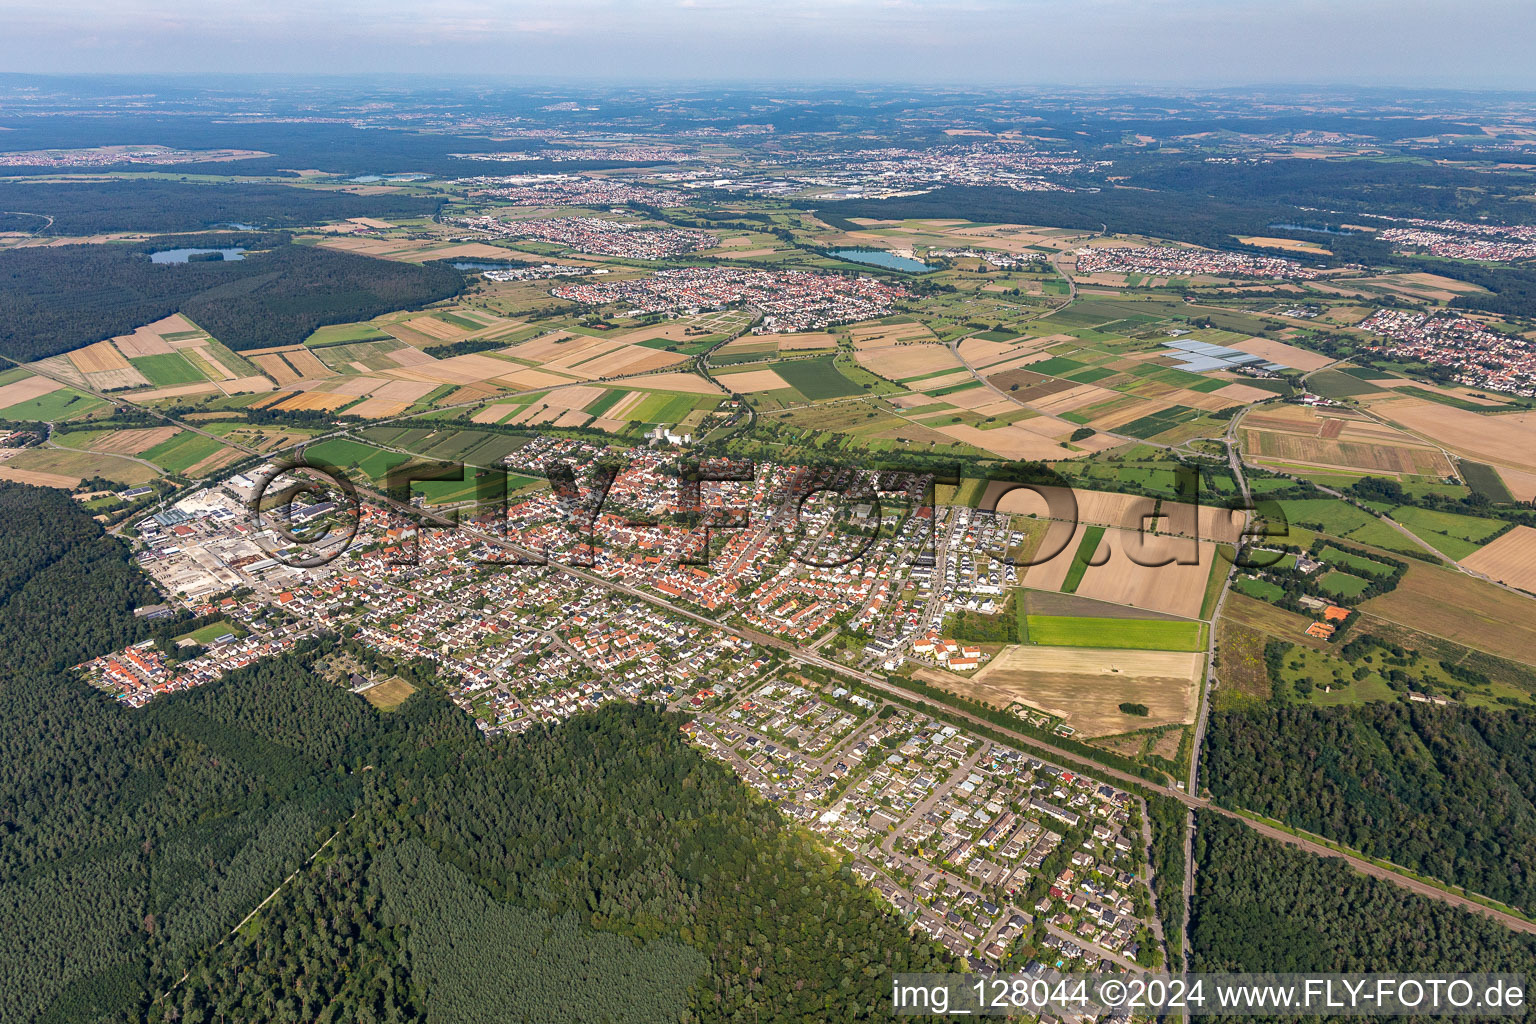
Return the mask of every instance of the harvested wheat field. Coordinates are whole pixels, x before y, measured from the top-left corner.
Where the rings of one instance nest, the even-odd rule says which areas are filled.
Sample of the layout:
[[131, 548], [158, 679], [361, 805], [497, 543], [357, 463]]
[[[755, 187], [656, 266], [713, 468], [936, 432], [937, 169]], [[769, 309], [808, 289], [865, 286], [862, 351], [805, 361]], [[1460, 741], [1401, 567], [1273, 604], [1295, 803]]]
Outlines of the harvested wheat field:
[[72, 489], [80, 484], [82, 477], [39, 471], [15, 468], [4, 462], [0, 462], [0, 480], [4, 480], [37, 486]]
[[1229, 347], [1265, 358], [1266, 360], [1304, 371], [1318, 369], [1335, 361], [1335, 358], [1284, 343], [1264, 338], [1251, 338], [1233, 343]]
[[1392, 397], [1368, 402], [1373, 412], [1473, 459], [1525, 471], [1536, 471], [1536, 413], [1515, 413], [1490, 416], [1410, 397]]
[[148, 403], [161, 400], [199, 395], [223, 393], [218, 385], [212, 382], [203, 382], [172, 386], [138, 392], [132, 397], [135, 403]]
[[265, 376], [250, 376], [217, 381], [216, 386], [227, 395], [257, 393], [275, 390], [275, 384]]
[[171, 438], [181, 431], [175, 426], [121, 430], [114, 431], [96, 439], [88, 446], [88, 450], [95, 452], [136, 456]]
[[865, 367], [890, 380], [903, 380], [944, 370], [962, 368], [959, 361], [948, 347], [937, 343], [923, 345], [860, 346], [855, 354], [856, 360]]
[[837, 338], [829, 333], [808, 332], [801, 334], [762, 335], [761, 338], [776, 340], [779, 351], [786, 352], [834, 350], [837, 346]]
[[1520, 525], [1460, 561], [1465, 568], [1513, 587], [1536, 593], [1536, 528]]
[[[1075, 591], [1078, 596], [1193, 618], [1199, 618], [1208, 581], [1217, 557], [1214, 543], [1182, 537], [1157, 535], [1119, 530], [1106, 530], [1098, 551]], [[1156, 564], [1172, 559], [1190, 559], [1192, 564]]]
[[328, 411], [340, 408], [356, 400], [358, 396], [314, 391], [294, 392], [288, 397], [267, 407], [283, 411]]
[[80, 372], [86, 374], [127, 369], [132, 369], [131, 365], [110, 341], [102, 341], [67, 353], [68, 358]]
[[[1128, 494], [1036, 485], [1038, 490], [1021, 487], [999, 479], [990, 483], [978, 507], [985, 509], [990, 508], [1002, 513], [1052, 518], [1138, 530], [1156, 507], [1156, 499]], [[1052, 515], [1053, 508], [1061, 515]]]
[[1055, 520], [1050, 525], [1023, 577], [1023, 585], [1031, 589], [1057, 592], [1062, 588], [1073, 560], [1089, 527], [1085, 523], [1060, 520]]
[[720, 376], [721, 381], [735, 393], [750, 394], [785, 389], [791, 386], [770, 368]]
[[406, 402], [388, 400], [376, 397], [370, 397], [347, 410], [347, 415], [373, 419], [383, 418], [397, 415], [410, 407], [410, 403]]
[[287, 350], [282, 353], [284, 359], [305, 378], [318, 378], [334, 376], [334, 372], [316, 357], [311, 350], [301, 347], [291, 350]]
[[279, 386], [283, 386], [294, 383], [301, 379], [301, 375], [296, 371], [277, 353], [250, 355], [250, 360], [268, 376], [274, 380]]
[[[1193, 718], [1204, 653], [1064, 648], [1033, 646], [1009, 646], [970, 679], [943, 672], [918, 671], [917, 676], [971, 699], [1005, 707], [1016, 701], [1061, 718], [1083, 736], [1101, 736], [1156, 725], [1189, 723]], [[1146, 704], [1149, 716], [1131, 718], [1118, 709], [1122, 702]]]
[[720, 395], [722, 391], [708, 380], [694, 374], [682, 372], [650, 374], [641, 381], [634, 382], [636, 386], [643, 386], [646, 390], [665, 391], [695, 394]]
[[34, 375], [0, 386], [0, 409], [7, 408], [51, 393], [65, 387], [63, 383], [44, 377]]

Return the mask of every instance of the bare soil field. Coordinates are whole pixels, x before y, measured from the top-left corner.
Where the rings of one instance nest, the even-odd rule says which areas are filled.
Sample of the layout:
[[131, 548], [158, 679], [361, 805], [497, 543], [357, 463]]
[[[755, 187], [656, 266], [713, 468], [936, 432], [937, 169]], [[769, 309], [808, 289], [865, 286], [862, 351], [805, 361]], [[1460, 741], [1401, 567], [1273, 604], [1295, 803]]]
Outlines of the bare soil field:
[[[1067, 724], [1084, 736], [1104, 735], [1157, 725], [1192, 722], [1203, 654], [1195, 653], [1017, 646], [1007, 648], [969, 680], [946, 673], [938, 684], [968, 697], [1005, 707], [1014, 700], [1064, 718]], [[1146, 717], [1127, 717], [1117, 706], [1123, 702], [1147, 704], [1150, 714]]]
[[0, 386], [0, 410], [51, 393], [65, 387], [63, 383], [39, 375], [35, 375]]
[[1263, 338], [1250, 338], [1242, 341], [1232, 343], [1229, 347], [1260, 356], [1268, 360], [1305, 371], [1321, 368], [1336, 360], [1328, 356], [1284, 343]]
[[721, 382], [731, 390], [738, 393], [747, 394], [778, 390], [789, 388], [790, 385], [771, 369], [762, 369], [720, 376]]
[[[1526, 591], [1536, 593], [1536, 528], [1520, 525], [1461, 560], [1460, 564], [1473, 571]], [[1536, 617], [1536, 606], [1530, 613]]]
[[97, 439], [88, 447], [91, 451], [135, 456], [167, 440], [179, 432], [179, 428], [171, 426], [153, 428], [118, 430]]
[[1489, 416], [1417, 398], [1393, 396], [1368, 402], [1373, 412], [1476, 460], [1536, 473], [1536, 413], [1514, 413]]
[[[1214, 543], [1188, 538], [1107, 529], [1093, 561], [1075, 592], [1084, 597], [1164, 612], [1189, 618], [1199, 618], [1206, 587], [1216, 556]], [[1154, 564], [1164, 559], [1193, 558], [1192, 564]], [[1059, 556], [1070, 561], [1070, 555]]]

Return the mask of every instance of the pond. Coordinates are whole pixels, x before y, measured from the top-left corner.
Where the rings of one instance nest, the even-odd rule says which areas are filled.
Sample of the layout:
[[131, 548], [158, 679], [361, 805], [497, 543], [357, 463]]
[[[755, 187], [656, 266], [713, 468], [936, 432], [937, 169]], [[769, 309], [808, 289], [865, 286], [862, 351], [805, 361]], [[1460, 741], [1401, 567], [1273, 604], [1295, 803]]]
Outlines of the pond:
[[171, 264], [188, 263], [193, 255], [219, 253], [224, 261], [239, 261], [244, 259], [243, 254], [246, 250], [240, 247], [223, 249], [201, 248], [184, 248], [159, 251], [151, 254], [150, 258], [153, 263], [162, 264]]
[[920, 261], [881, 250], [849, 249], [830, 250], [827, 254], [838, 259], [878, 266], [887, 269], [910, 273], [919, 273], [931, 269], [928, 265]]

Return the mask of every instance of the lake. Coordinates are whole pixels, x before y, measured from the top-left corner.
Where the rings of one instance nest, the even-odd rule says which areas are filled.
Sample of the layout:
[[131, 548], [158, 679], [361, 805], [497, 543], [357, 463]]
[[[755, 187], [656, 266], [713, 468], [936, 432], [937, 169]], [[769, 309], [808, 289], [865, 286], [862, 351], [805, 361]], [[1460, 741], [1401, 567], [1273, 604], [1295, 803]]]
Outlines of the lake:
[[920, 273], [931, 269], [928, 265], [917, 260], [896, 255], [882, 250], [840, 249], [827, 252], [830, 256], [844, 260], [877, 266], [887, 269], [910, 273]]
[[243, 260], [244, 247], [223, 249], [199, 248], [188, 248], [165, 250], [150, 254], [151, 262], [158, 264], [179, 264], [189, 262], [189, 258], [194, 255], [212, 253], [221, 253], [225, 261], [238, 261]]

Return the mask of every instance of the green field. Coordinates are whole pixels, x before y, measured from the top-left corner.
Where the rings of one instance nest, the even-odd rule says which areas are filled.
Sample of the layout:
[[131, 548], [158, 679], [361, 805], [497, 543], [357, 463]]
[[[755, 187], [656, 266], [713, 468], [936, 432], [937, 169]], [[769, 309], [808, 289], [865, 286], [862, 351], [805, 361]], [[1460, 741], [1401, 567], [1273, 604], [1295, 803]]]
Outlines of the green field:
[[1425, 542], [1447, 556], [1459, 560], [1472, 554], [1507, 525], [1501, 521], [1402, 505], [1392, 510], [1392, 517]]
[[130, 363], [156, 387], [170, 386], [204, 381], [206, 376], [178, 353], [170, 353], [133, 358]]
[[1091, 526], [1086, 529], [1061, 588], [1062, 593], [1075, 593], [1089, 567], [1089, 562], [1098, 548], [1106, 529], [1101, 526]]
[[12, 420], [46, 420], [53, 421], [71, 419], [101, 408], [105, 403], [100, 399], [66, 387], [0, 410], [0, 416]]
[[187, 469], [224, 448], [218, 440], [188, 431], [184, 431], [144, 452], [139, 457], [155, 464], [172, 473], [184, 473]]
[[594, 416], [601, 416], [616, 404], [628, 392], [621, 389], [610, 389], [601, 396], [585, 407], [584, 411]]
[[177, 641], [190, 638], [198, 644], [205, 646], [221, 636], [232, 634], [238, 638], [247, 636], [247, 630], [241, 626], [225, 619], [205, 626], [176, 638]]
[[773, 370], [784, 380], [808, 399], [817, 400], [861, 394], [861, 389], [841, 373], [834, 364], [835, 356], [827, 355], [809, 359], [783, 360], [772, 363], [769, 368]]
[[1205, 626], [1201, 623], [1192, 621], [1029, 615], [1027, 621], [1029, 642], [1049, 646], [1058, 646], [1181, 651], [1199, 651], [1205, 648]]
[[379, 340], [394, 340], [371, 323], [355, 323], [334, 325], [319, 328], [305, 340], [304, 344], [308, 347], [322, 347], [331, 345]]
[[1234, 580], [1233, 587], [1240, 592], [1256, 599], [1271, 603], [1281, 598], [1284, 594], [1282, 588], [1271, 582], [1253, 577], [1241, 576]]
[[1495, 503], [1512, 503], [1514, 498], [1494, 468], [1486, 464], [1460, 459], [1459, 466], [1463, 479], [1472, 490], [1483, 495]]
[[1350, 554], [1330, 545], [1320, 549], [1319, 558], [1330, 565], [1343, 567], [1358, 575], [1370, 577], [1381, 577], [1393, 575], [1394, 567], [1366, 558]]
[[1350, 598], [1357, 597], [1370, 585], [1368, 580], [1337, 570], [1329, 572], [1319, 580], [1319, 585], [1324, 591], [1337, 597]]
[[384, 451], [363, 443], [344, 438], [333, 438], [305, 448], [305, 454], [316, 461], [330, 464], [340, 468], [357, 468], [376, 483], [383, 483], [391, 467], [405, 463], [409, 457]]

